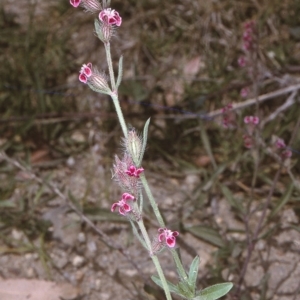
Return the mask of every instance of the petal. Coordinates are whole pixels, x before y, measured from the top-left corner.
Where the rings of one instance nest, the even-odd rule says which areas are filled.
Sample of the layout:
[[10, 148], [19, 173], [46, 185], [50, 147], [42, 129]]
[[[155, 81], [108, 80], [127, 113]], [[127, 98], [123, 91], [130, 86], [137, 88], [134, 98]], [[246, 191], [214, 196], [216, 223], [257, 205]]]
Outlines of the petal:
[[175, 237], [179, 235], [179, 232], [175, 231], [172, 233], [173, 237]]
[[134, 200], [136, 198], [134, 196], [128, 193], [123, 193], [122, 198], [122, 200], [126, 201], [130, 200]]
[[135, 176], [137, 177], [145, 170], [142, 168], [138, 168], [135, 172]]
[[247, 115], [244, 119], [244, 123], [248, 124], [250, 121], [250, 117], [248, 116]]
[[92, 71], [91, 68], [90, 68], [87, 66], [86, 65], [83, 69], [83, 73], [88, 77], [90, 77], [92, 75]]
[[176, 239], [172, 236], [173, 237], [168, 237], [166, 240], [167, 245], [171, 248], [173, 248], [174, 247], [176, 243]]
[[165, 234], [163, 233], [161, 233], [158, 238], [159, 242], [162, 242], [165, 238]]
[[119, 210], [119, 212], [120, 214], [125, 216], [125, 212], [126, 213], [123, 208], [124, 207], [120, 207]]
[[122, 20], [122, 18], [120, 17], [118, 17], [116, 23], [117, 26], [121, 26]]
[[81, 2], [81, 0], [70, 0], [70, 4], [74, 7], [75, 7], [75, 8], [79, 6]]
[[87, 83], [87, 78], [85, 74], [81, 73], [80, 72], [79, 79], [80, 81], [84, 83]]
[[112, 207], [111, 208], [112, 213], [118, 205], [119, 207], [118, 203], [113, 203]]
[[254, 115], [252, 123], [253, 122], [256, 126], [259, 122], [259, 118], [255, 116]]
[[125, 203], [122, 208], [125, 210], [123, 211], [130, 212], [131, 211], [131, 207], [127, 204]]
[[158, 231], [160, 233], [164, 232], [165, 228], [159, 228]]

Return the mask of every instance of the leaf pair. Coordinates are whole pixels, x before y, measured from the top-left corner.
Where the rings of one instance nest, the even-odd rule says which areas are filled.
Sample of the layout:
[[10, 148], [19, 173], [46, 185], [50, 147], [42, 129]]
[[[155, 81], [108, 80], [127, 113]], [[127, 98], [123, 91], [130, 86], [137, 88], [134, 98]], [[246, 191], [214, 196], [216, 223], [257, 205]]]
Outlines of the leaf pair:
[[[225, 283], [217, 284], [206, 288], [200, 291], [196, 291], [196, 287], [198, 271], [200, 259], [199, 256], [196, 256], [191, 264], [188, 275], [188, 280], [185, 282], [181, 281], [176, 285], [168, 281], [167, 282], [170, 292], [177, 294], [185, 299], [192, 300], [213, 300], [218, 299], [223, 296], [227, 294], [233, 286], [233, 284], [229, 282]], [[151, 276], [152, 280], [161, 287], [163, 287], [160, 279], [156, 276]]]

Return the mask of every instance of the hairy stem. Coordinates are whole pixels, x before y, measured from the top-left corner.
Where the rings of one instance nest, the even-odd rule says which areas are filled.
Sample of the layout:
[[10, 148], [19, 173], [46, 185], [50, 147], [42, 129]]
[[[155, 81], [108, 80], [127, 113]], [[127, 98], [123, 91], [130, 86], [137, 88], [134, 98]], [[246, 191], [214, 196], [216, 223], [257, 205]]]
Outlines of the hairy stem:
[[[140, 178], [144, 188], [149, 200], [155, 215], [161, 228], [165, 228], [166, 226], [155, 200], [148, 184], [148, 182], [144, 174], [141, 174]], [[171, 251], [172, 255], [178, 271], [181, 279], [185, 281], [186, 281], [187, 277], [186, 273], [177, 252], [175, 251]]]
[[[162, 269], [159, 261], [156, 255], [151, 255], [151, 258], [155, 266], [163, 287], [167, 300], [172, 300], [172, 299], [168, 285]], [[140, 229], [143, 237], [147, 246], [148, 250], [151, 251], [151, 242], [144, 224], [142, 219], [137, 222]]]
[[115, 78], [113, 68], [111, 54], [110, 47], [110, 43], [108, 42], [106, 43], [104, 43], [106, 54], [108, 66], [110, 78], [112, 88], [113, 92], [117, 92], [115, 91], [116, 87]]
[[115, 108], [119, 121], [120, 124], [125, 138], [127, 138], [128, 132], [128, 130], [125, 121], [120, 105], [117, 94], [114, 93], [110, 95], [113, 101]]

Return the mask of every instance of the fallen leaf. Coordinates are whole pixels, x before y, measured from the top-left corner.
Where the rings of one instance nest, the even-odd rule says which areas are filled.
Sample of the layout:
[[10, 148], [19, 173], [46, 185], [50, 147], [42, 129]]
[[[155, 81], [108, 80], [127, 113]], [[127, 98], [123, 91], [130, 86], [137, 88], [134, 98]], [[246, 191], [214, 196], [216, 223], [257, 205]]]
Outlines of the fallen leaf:
[[200, 56], [197, 56], [190, 60], [191, 61], [186, 62], [183, 70], [183, 74], [187, 77], [194, 77], [199, 71], [202, 66], [203, 68], [203, 63], [201, 60]]
[[38, 280], [17, 279], [13, 279], [3, 280], [0, 279], [0, 300], [23, 300], [27, 299], [34, 300], [50, 300], [73, 299], [78, 296], [78, 290], [69, 283], [57, 283], [48, 281]]

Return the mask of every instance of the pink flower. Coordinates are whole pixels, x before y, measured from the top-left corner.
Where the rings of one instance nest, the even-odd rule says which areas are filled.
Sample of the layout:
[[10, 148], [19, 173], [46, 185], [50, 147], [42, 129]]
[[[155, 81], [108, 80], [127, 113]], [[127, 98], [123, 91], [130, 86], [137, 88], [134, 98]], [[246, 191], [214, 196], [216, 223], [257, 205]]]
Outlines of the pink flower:
[[278, 149], [285, 148], [286, 146], [286, 145], [283, 139], [278, 138], [275, 143], [275, 144]]
[[125, 172], [127, 175], [137, 177], [135, 178], [139, 178], [139, 175], [145, 170], [142, 168], [136, 168], [135, 166], [131, 165]]
[[88, 64], [83, 64], [79, 73], [79, 80], [84, 83], [89, 85], [90, 88], [95, 91], [101, 93], [105, 94], [109, 94], [111, 93], [111, 89], [110, 89], [105, 75], [99, 72], [98, 71], [97, 69], [93, 68], [91, 63], [86, 63]]
[[111, 8], [107, 8], [103, 10], [99, 13], [99, 18], [102, 22], [107, 24], [109, 25], [113, 25], [120, 26], [122, 22], [122, 19], [117, 11], [111, 9]]
[[246, 22], [244, 26], [243, 39], [243, 48], [246, 53], [252, 49], [253, 49], [255, 41], [255, 22], [253, 21], [248, 21], [250, 22]]
[[246, 98], [248, 96], [249, 92], [249, 88], [247, 87], [243, 88], [242, 89], [240, 92], [240, 95], [244, 98]]
[[249, 149], [252, 148], [253, 144], [253, 142], [252, 137], [248, 135], [244, 135], [243, 137], [244, 141], [244, 146]]
[[79, 80], [84, 83], [87, 83], [88, 79], [88, 78], [92, 76], [92, 64], [90, 63], [86, 64], [82, 64], [84, 65], [82, 66], [80, 71]]
[[282, 159], [290, 158], [292, 156], [292, 152], [289, 150], [286, 150], [282, 151], [281, 155]]
[[176, 237], [180, 234], [176, 231], [172, 232], [172, 231], [166, 228], [159, 228], [158, 231], [160, 233], [158, 238], [159, 242], [163, 242], [166, 243], [167, 246], [171, 248], [174, 248], [176, 244]]
[[246, 124], [250, 124], [257, 125], [259, 122], [259, 118], [255, 116], [246, 116], [244, 119], [244, 123]]
[[247, 61], [245, 57], [246, 56], [242, 56], [238, 58], [238, 65], [241, 67], [245, 67], [247, 63]]
[[223, 115], [222, 124], [224, 128], [234, 127], [235, 125], [235, 115], [232, 111], [233, 106], [232, 106], [231, 102], [224, 107], [223, 106], [222, 111], [221, 109]]
[[130, 205], [126, 202], [130, 200], [133, 201], [135, 200], [135, 197], [132, 195], [128, 193], [123, 193], [122, 198], [121, 200], [117, 202], [112, 205], [111, 209], [112, 213], [116, 208], [118, 205], [119, 209], [119, 213], [122, 215], [125, 215], [131, 211], [132, 210]]

